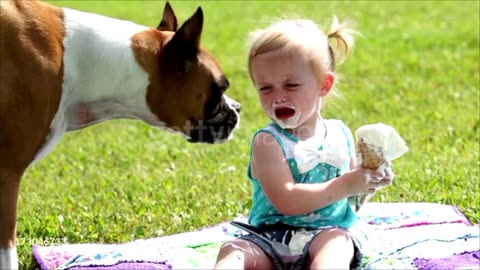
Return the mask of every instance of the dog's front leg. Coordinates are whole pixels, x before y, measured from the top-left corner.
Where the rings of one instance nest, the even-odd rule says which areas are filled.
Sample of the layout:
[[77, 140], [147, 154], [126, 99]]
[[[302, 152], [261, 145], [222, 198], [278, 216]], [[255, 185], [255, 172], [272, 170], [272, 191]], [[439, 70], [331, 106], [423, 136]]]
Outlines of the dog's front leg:
[[11, 173], [0, 168], [0, 269], [18, 269], [18, 258], [16, 248], [16, 219], [17, 201], [21, 174]]

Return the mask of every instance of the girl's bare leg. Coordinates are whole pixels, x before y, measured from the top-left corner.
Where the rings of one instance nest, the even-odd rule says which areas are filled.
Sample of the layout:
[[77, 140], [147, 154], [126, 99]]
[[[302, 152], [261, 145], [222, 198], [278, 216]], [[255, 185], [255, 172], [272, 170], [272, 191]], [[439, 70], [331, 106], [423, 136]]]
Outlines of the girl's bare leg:
[[350, 269], [350, 264], [354, 254], [354, 246], [348, 232], [339, 228], [334, 228], [323, 231], [315, 237], [309, 251], [311, 260], [310, 263], [310, 269]]
[[226, 243], [221, 247], [214, 269], [263, 269], [273, 269], [273, 264], [270, 259], [263, 251], [261, 248], [252, 242], [244, 240], [238, 239]]

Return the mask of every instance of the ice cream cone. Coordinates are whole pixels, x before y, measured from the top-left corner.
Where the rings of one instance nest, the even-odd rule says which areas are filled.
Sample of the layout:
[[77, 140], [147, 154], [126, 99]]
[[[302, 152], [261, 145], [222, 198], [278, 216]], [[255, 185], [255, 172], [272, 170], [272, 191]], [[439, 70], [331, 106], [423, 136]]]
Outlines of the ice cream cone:
[[[370, 125], [365, 125], [356, 130], [357, 140], [357, 147], [359, 158], [361, 158], [361, 166], [367, 169], [378, 170], [388, 159], [390, 161], [399, 157], [409, 150], [408, 148], [403, 140], [394, 128], [381, 123]], [[350, 204], [355, 207], [356, 212], [374, 195], [372, 194], [362, 194], [350, 197], [349, 200]]]
[[386, 159], [385, 161], [383, 151], [381, 148], [369, 143], [362, 138], [360, 138], [357, 145], [362, 161], [362, 167], [369, 169], [377, 170], [381, 165], [385, 163]]

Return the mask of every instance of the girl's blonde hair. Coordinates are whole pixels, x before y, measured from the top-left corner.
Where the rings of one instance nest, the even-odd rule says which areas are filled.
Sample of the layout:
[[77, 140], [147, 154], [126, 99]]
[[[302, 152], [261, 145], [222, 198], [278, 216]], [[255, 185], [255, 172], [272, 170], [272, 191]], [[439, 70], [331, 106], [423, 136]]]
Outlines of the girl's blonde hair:
[[[302, 57], [311, 64], [318, 81], [322, 83], [324, 74], [328, 71], [334, 72], [336, 65], [341, 64], [349, 55], [352, 51], [354, 46], [354, 34], [358, 34], [350, 25], [350, 21], [345, 21], [340, 24], [336, 16], [334, 16], [330, 30], [326, 35], [316, 23], [311, 20], [304, 19], [280, 20], [263, 29], [256, 30], [250, 34], [250, 42], [248, 60], [248, 70], [252, 81], [254, 82], [252, 74], [252, 61], [257, 55], [268, 52], [278, 50], [281, 55], [298, 55]], [[335, 87], [331, 91], [334, 95], [338, 95]], [[331, 46], [329, 41], [331, 38], [334, 41]]]

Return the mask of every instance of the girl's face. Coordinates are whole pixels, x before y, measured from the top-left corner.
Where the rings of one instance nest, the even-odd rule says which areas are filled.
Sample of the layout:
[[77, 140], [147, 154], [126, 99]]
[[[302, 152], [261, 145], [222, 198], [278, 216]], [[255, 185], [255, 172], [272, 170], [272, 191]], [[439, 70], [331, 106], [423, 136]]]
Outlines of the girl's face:
[[320, 83], [317, 79], [310, 64], [298, 56], [287, 56], [279, 54], [277, 50], [257, 55], [252, 61], [252, 75], [259, 94], [261, 104], [268, 117], [280, 125], [283, 129], [294, 129], [298, 128], [308, 120], [313, 121], [317, 120], [320, 107], [320, 100], [324, 94]]

